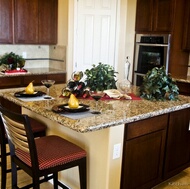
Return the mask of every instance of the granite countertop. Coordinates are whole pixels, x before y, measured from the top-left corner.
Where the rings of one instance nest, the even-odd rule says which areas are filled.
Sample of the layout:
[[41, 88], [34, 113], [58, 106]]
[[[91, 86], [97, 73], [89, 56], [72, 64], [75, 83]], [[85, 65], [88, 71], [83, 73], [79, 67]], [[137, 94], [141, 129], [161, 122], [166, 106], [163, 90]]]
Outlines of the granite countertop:
[[190, 76], [181, 76], [183, 77], [179, 77], [173, 78], [177, 81], [186, 83], [190, 83]]
[[[9, 100], [21, 106], [49, 119], [59, 123], [64, 126], [79, 132], [85, 133], [86, 132], [94, 131], [126, 123], [128, 123], [155, 116], [190, 107], [190, 97], [181, 95], [179, 95], [179, 101], [167, 101], [161, 102], [159, 101], [153, 102], [142, 99], [143, 100], [99, 100], [99, 107], [102, 111], [102, 114], [97, 115], [93, 114], [84, 118], [76, 119], [72, 119], [59, 114], [54, 112], [50, 109], [44, 108], [48, 105], [50, 107], [60, 104], [64, 104], [68, 102], [68, 98], [61, 98], [60, 96], [63, 89], [65, 85], [61, 84], [55, 84], [50, 89], [50, 95], [54, 97], [54, 99], [50, 100], [32, 101], [26, 102], [14, 97], [14, 92], [23, 90], [23, 88], [11, 89], [2, 89], [0, 95]], [[79, 99], [79, 102], [90, 106], [92, 110], [95, 106], [95, 100]], [[35, 90], [46, 91], [45, 87], [36, 87]], [[134, 87], [132, 92], [136, 94], [138, 88]]]
[[7, 77], [18, 76], [27, 75], [31, 75], [36, 74], [34, 75], [38, 74], [37, 75], [39, 74], [40, 75], [49, 73], [47, 74], [55, 74], [62, 73], [66, 73], [66, 71], [64, 70], [57, 69], [44, 67], [42, 68], [27, 68], [27, 71], [29, 72], [23, 73], [19, 73], [9, 74], [5, 74], [1, 72], [0, 73], [0, 77]]

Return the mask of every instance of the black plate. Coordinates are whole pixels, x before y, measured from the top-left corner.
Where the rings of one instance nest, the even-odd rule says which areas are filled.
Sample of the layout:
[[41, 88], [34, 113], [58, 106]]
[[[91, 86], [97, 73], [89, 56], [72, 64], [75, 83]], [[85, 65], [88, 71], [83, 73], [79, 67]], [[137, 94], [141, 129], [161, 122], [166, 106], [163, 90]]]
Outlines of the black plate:
[[57, 113], [70, 112], [74, 113], [87, 111], [90, 110], [88, 105], [83, 104], [79, 104], [79, 108], [75, 109], [69, 108], [68, 103], [66, 104], [56, 105], [52, 107], [52, 110]]
[[13, 95], [16, 97], [36, 97], [45, 95], [47, 93], [45, 93], [41, 91], [35, 91], [34, 94], [26, 94], [26, 92], [24, 91], [19, 91], [21, 92], [17, 92]]

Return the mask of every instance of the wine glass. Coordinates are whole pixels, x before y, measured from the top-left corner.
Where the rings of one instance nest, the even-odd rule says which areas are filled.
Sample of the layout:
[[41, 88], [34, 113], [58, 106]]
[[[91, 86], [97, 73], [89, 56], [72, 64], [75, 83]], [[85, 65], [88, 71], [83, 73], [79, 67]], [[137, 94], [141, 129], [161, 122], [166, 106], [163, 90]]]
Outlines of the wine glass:
[[101, 113], [98, 109], [98, 101], [106, 94], [102, 91], [90, 90], [90, 95], [96, 102], [95, 110], [90, 113], [95, 114], [101, 114]]
[[49, 89], [55, 82], [55, 80], [42, 80], [41, 82], [47, 89], [46, 96], [43, 98], [47, 99], [51, 99], [51, 97], [49, 95]]
[[131, 82], [129, 80], [125, 79], [119, 82], [119, 87], [124, 94], [130, 93], [131, 86]]

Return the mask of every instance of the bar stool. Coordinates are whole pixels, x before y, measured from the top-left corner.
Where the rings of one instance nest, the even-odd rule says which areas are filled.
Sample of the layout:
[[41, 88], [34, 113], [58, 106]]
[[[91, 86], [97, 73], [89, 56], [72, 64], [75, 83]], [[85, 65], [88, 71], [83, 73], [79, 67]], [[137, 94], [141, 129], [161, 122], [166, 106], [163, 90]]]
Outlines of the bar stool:
[[[0, 106], [1, 117], [8, 137], [8, 141], [10, 149], [11, 156], [12, 174], [12, 188], [18, 188], [17, 183], [17, 171], [16, 167], [18, 166], [29, 175], [32, 177], [33, 183], [23, 188], [28, 188], [32, 187], [36, 189], [40, 189], [40, 183], [44, 182], [43, 176], [52, 175], [48, 178], [53, 179], [54, 185], [54, 189], [58, 189], [58, 185], [65, 189], [65, 188], [69, 188], [62, 183], [58, 180], [58, 172], [67, 169], [77, 166], [79, 168], [80, 188], [82, 189], [86, 189], [86, 153], [83, 149], [76, 145], [58, 136], [52, 135], [36, 138], [34, 140], [34, 134], [33, 136], [30, 120], [28, 116], [12, 112]], [[45, 177], [45, 181], [48, 179]]]
[[[9, 154], [11, 153], [7, 152], [6, 146], [8, 143], [8, 141], [5, 132], [2, 120], [0, 117], [0, 138], [1, 152], [0, 156], [1, 162], [0, 160], [1, 174], [1, 189], [5, 189], [6, 187], [6, 181], [7, 173], [10, 173], [11, 171], [11, 169], [8, 169], [7, 166], [7, 157], [11, 155]], [[30, 119], [32, 131], [34, 135], [34, 137], [41, 137], [46, 135], [46, 132], [47, 126], [40, 122], [30, 117], [29, 119]], [[19, 171], [19, 166], [18, 169]]]

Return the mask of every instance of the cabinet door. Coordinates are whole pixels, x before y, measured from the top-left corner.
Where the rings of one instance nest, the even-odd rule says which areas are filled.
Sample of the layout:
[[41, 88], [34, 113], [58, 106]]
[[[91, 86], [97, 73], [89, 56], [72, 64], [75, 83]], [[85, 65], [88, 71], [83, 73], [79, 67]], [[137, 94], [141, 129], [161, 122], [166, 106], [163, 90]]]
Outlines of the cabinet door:
[[125, 139], [123, 153], [123, 158], [121, 182], [121, 189], [127, 189], [125, 188], [133, 189], [137, 189], [150, 188], [160, 182], [162, 177], [162, 170], [164, 155], [164, 151], [166, 134], [166, 130], [168, 118], [167, 114], [164, 115], [132, 123], [126, 126]]
[[0, 41], [1, 45], [3, 43], [13, 43], [13, 27], [12, 23], [13, 25], [12, 18], [13, 10], [12, 12], [13, 4], [13, 0], [0, 0]]
[[189, 129], [190, 125], [190, 107], [189, 109], [185, 109], [170, 113], [169, 124], [168, 132], [168, 136], [166, 150], [165, 169], [164, 174], [165, 178], [168, 178], [176, 174], [184, 169], [189, 166], [190, 160], [190, 133]]
[[137, 4], [136, 17], [136, 31], [139, 32], [150, 31], [152, 30], [153, 16], [153, 4], [152, 0], [137, 0]]
[[39, 3], [39, 43], [46, 44], [56, 44], [57, 42], [57, 28], [58, 6], [58, 1], [56, 0], [40, 0]]
[[184, 16], [184, 28], [183, 43], [183, 49], [185, 50], [189, 50], [190, 52], [190, 1], [188, 0], [186, 0], [186, 4], [185, 2], [186, 5], [184, 13], [185, 13]]
[[38, 43], [38, 0], [15, 0], [15, 43], [26, 44], [34, 44]]
[[171, 32], [172, 28], [172, 24], [174, 13], [174, 0], [156, 0], [154, 4], [154, 25], [153, 30], [159, 32]]

